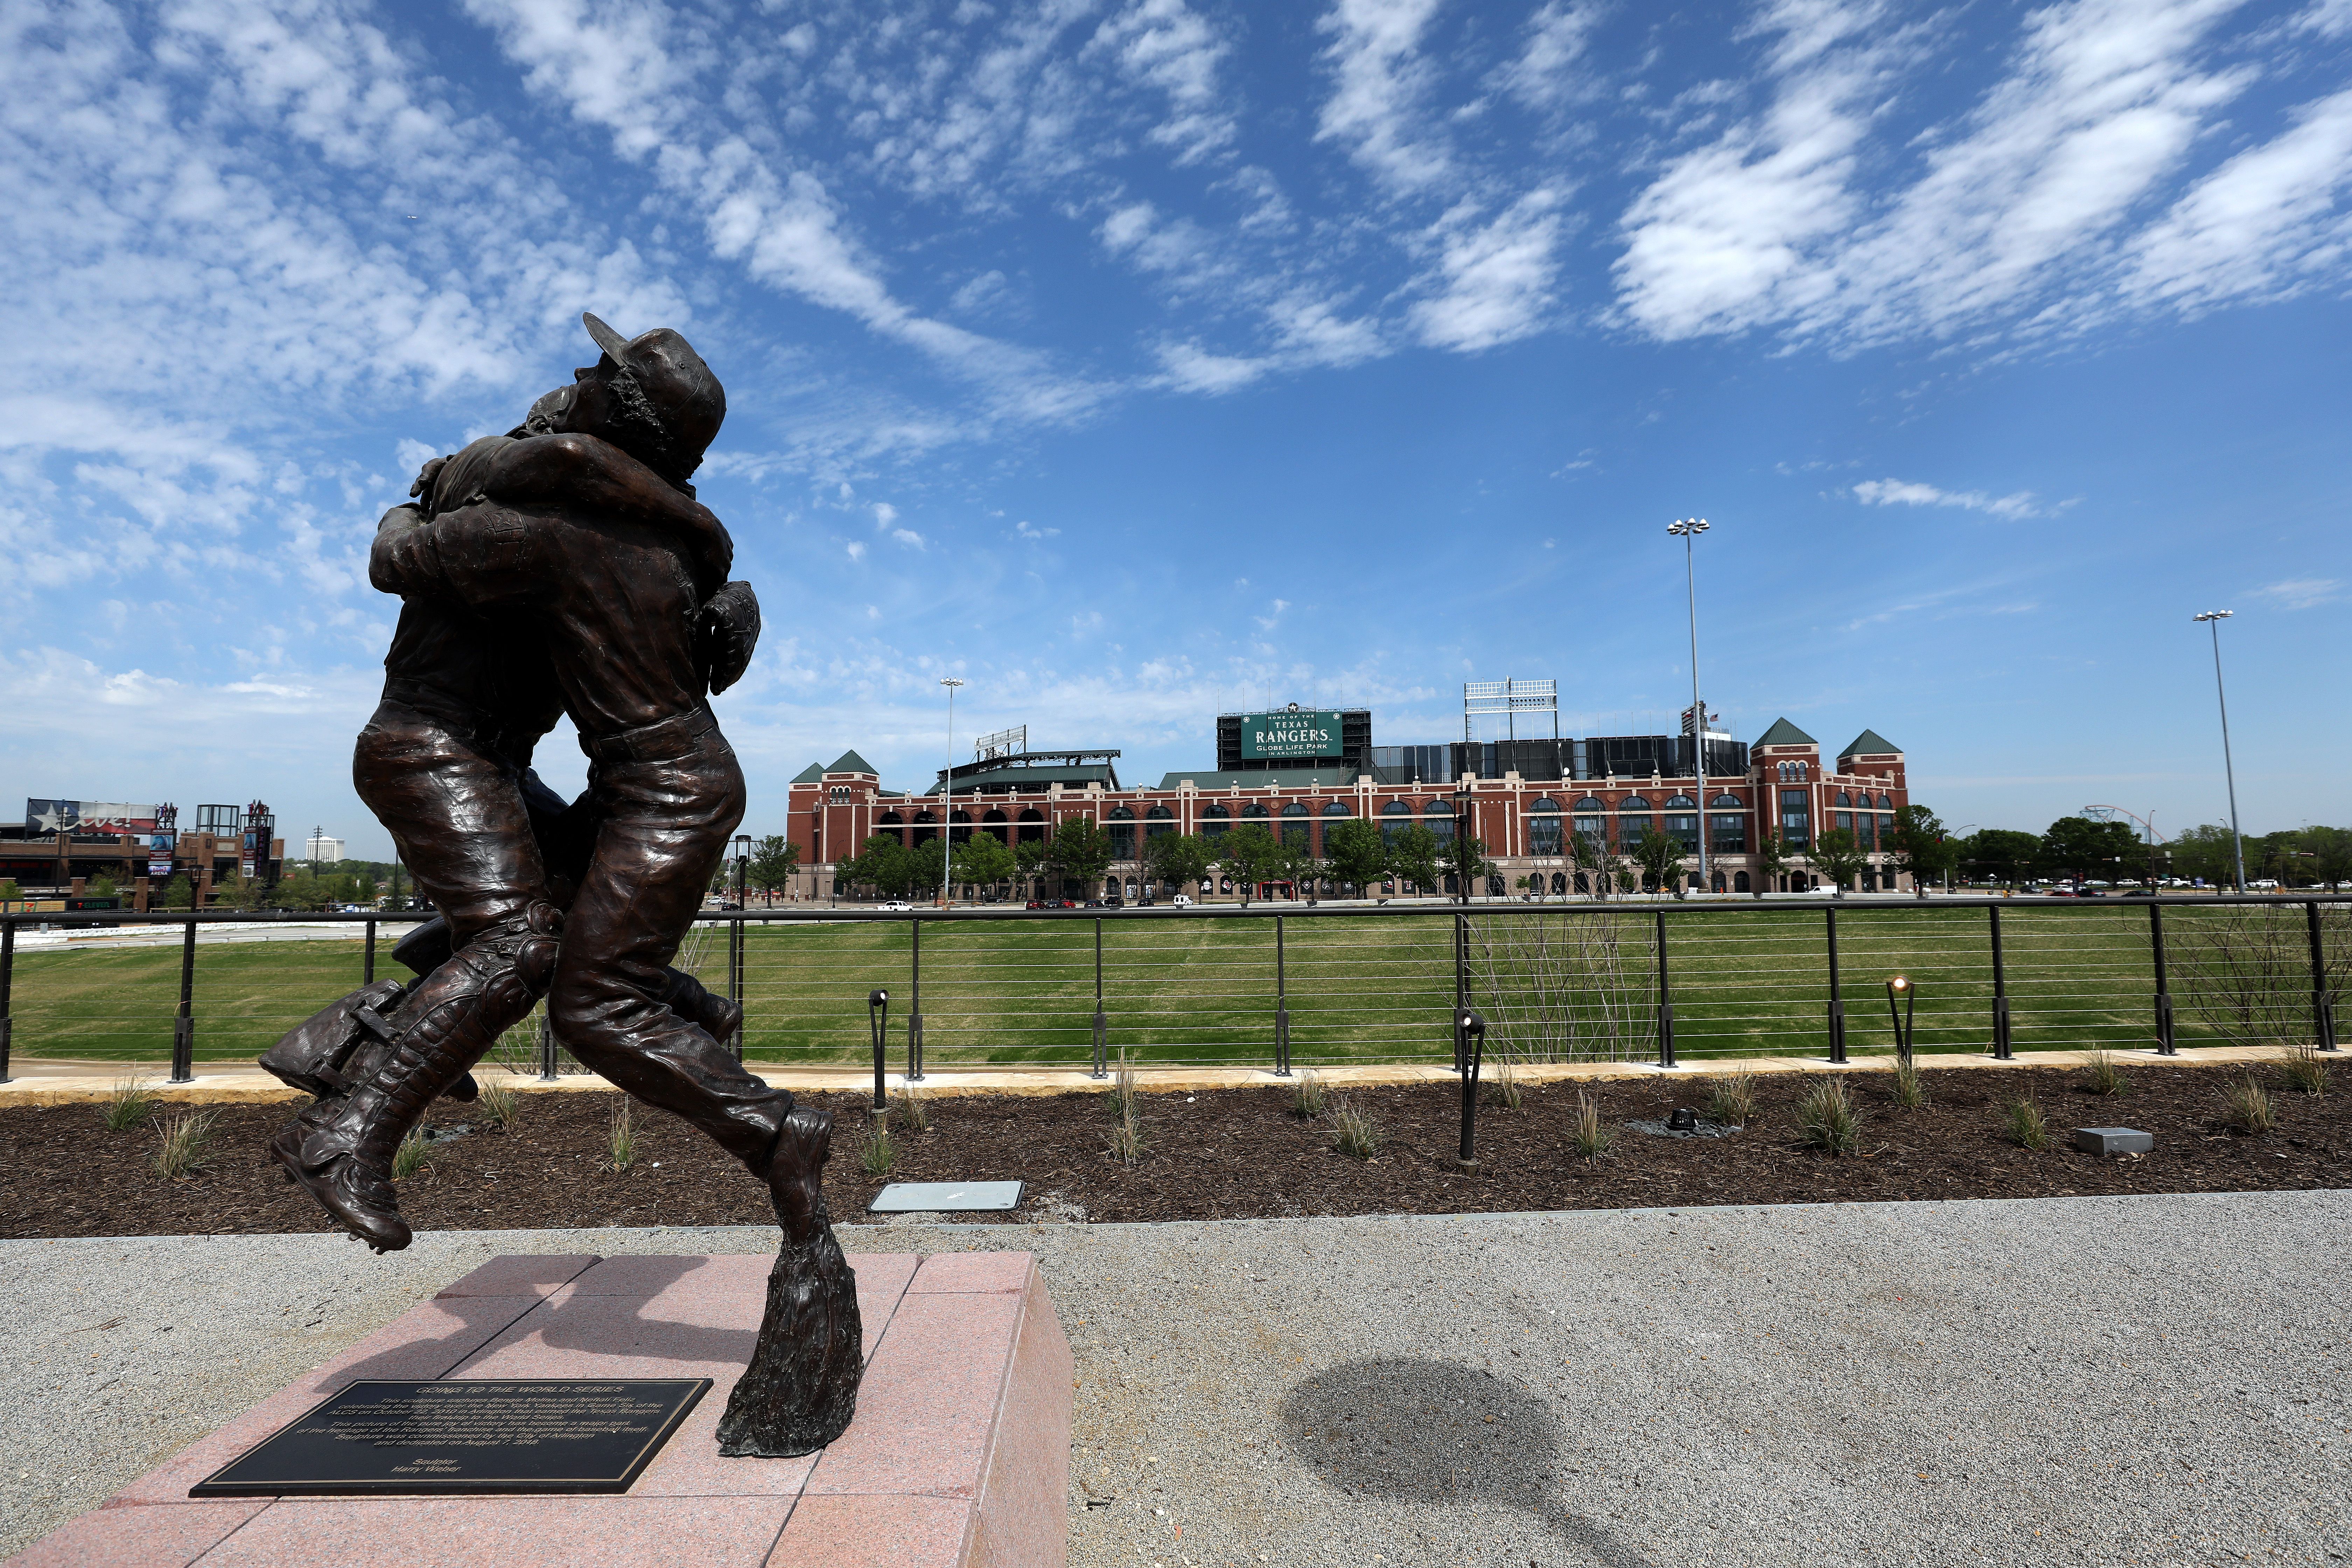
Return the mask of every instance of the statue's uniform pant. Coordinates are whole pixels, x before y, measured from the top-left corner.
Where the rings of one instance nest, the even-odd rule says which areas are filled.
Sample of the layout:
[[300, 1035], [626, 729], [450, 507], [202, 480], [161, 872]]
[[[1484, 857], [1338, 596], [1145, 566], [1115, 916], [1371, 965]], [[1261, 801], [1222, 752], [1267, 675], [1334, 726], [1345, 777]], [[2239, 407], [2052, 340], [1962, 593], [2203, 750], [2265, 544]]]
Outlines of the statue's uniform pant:
[[792, 1098], [752, 1077], [709, 1033], [666, 1002], [667, 964], [698, 909], [745, 806], [745, 785], [734, 754], [704, 708], [692, 713], [586, 745], [593, 761], [590, 785], [599, 821], [594, 848], [567, 916], [548, 1006], [554, 1031], [581, 1062], [640, 1100], [667, 1110], [698, 1127], [762, 1179]]

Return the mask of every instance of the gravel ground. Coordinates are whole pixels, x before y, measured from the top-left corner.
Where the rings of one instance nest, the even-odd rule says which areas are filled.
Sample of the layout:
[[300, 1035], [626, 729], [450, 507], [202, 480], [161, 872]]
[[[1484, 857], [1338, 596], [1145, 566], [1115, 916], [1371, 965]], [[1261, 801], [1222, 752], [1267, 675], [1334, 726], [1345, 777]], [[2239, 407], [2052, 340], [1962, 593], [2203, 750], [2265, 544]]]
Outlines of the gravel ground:
[[[1040, 1253], [1078, 1358], [1071, 1552], [1074, 1563], [1601, 1564], [2337, 1562], [2352, 1557], [2346, 1503], [2352, 1402], [2340, 1365], [2352, 1352], [2334, 1299], [2352, 1260], [2352, 1192], [2325, 1192], [1097, 1226], [843, 1227], [851, 1251], [1025, 1247]], [[24, 1241], [0, 1244], [0, 1372], [16, 1415], [0, 1479], [0, 1552], [12, 1551], [488, 1256], [514, 1251], [705, 1252], [766, 1250], [773, 1232], [732, 1228], [429, 1233], [409, 1253], [375, 1260], [341, 1238], [296, 1236]]]

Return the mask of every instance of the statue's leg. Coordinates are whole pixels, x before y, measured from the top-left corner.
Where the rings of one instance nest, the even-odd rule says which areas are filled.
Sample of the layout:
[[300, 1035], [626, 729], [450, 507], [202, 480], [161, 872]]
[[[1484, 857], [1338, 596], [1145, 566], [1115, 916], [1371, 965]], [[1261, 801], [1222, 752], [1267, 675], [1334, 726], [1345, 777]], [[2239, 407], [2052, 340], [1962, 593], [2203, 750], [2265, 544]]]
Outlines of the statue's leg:
[[714, 733], [683, 758], [598, 768], [596, 788], [605, 814], [592, 862], [571, 908], [550, 1007], [554, 1026], [576, 1057], [638, 1099], [671, 1110], [704, 1131], [768, 1184], [783, 1233], [757, 1351], [719, 1426], [722, 1453], [773, 1457], [807, 1453], [832, 1441], [849, 1423], [862, 1371], [862, 1340], [853, 1276], [832, 1234], [822, 1194], [822, 1171], [829, 1153], [830, 1117], [758, 1080], [701, 1025], [672, 1008], [670, 996], [693, 1008], [707, 991], [681, 987], [668, 963], [698, 909], [744, 803], [741, 779], [732, 753]]

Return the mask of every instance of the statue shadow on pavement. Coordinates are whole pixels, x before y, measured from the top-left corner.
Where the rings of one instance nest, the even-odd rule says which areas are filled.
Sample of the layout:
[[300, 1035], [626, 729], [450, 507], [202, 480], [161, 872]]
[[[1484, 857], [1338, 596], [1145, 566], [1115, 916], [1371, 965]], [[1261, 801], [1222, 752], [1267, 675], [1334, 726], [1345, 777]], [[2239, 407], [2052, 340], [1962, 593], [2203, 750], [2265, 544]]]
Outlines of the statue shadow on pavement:
[[1425, 1359], [1385, 1358], [1346, 1363], [1305, 1381], [1286, 1396], [1277, 1414], [1293, 1452], [1325, 1481], [1346, 1490], [1420, 1504], [1498, 1504], [1528, 1514], [1597, 1563], [1614, 1568], [1648, 1568], [1651, 1560], [1591, 1519], [1564, 1507], [1559, 1474], [1564, 1436], [1549, 1402], [1518, 1383], [1461, 1364]]

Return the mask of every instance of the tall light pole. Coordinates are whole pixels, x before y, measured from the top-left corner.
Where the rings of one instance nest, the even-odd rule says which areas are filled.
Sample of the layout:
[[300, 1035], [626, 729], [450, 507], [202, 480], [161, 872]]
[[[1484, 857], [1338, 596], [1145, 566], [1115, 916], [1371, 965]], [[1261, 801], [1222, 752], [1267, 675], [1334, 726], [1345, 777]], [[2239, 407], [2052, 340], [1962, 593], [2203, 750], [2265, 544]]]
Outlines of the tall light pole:
[[1704, 758], [1706, 716], [1701, 699], [1696, 663], [1697, 651], [1696, 620], [1694, 539], [1709, 529], [1708, 521], [1702, 520], [1678, 520], [1670, 524], [1668, 533], [1685, 538], [1693, 691], [1694, 763], [1698, 813], [1698, 881], [1701, 891], [1711, 891], [1708, 870], [1708, 823]]
[[2211, 636], [2216, 675], [2217, 694], [2224, 747], [2225, 769], [2231, 812], [2236, 889], [2242, 894], [2245, 889], [2242, 844], [2234, 794], [2234, 777], [2227, 723], [2226, 702], [2218, 643], [2218, 623], [2231, 617], [2233, 611], [2200, 612], [2192, 617], [2195, 621], [2207, 624]]
[[952, 773], [954, 752], [952, 713], [954, 691], [966, 683], [959, 678], [942, 677], [940, 682], [948, 691], [948, 766], [942, 776], [942, 882], [940, 898], [943, 905], [949, 901], [950, 875], [951, 867], [952, 817]]

